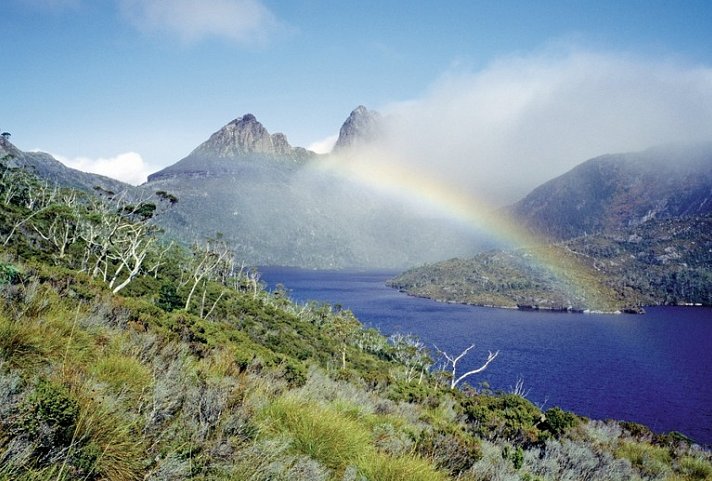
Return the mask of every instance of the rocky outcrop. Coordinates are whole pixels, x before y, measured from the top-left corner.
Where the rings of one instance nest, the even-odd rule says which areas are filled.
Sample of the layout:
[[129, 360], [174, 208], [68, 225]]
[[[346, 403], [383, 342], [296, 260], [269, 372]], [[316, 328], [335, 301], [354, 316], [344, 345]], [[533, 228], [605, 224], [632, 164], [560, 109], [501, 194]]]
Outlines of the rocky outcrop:
[[357, 145], [369, 142], [377, 139], [381, 132], [382, 118], [378, 112], [370, 111], [364, 106], [360, 105], [351, 112], [349, 116], [341, 127], [338, 139], [334, 147], [333, 152], [337, 152], [345, 150]]

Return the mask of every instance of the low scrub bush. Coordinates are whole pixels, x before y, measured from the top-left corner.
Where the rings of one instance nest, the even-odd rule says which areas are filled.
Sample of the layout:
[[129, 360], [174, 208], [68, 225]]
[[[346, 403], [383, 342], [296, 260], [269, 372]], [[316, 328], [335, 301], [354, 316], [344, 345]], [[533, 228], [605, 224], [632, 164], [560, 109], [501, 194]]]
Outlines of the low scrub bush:
[[495, 396], [483, 395], [474, 395], [463, 400], [462, 405], [465, 414], [475, 433], [488, 439], [504, 439], [516, 443], [528, 444], [538, 441], [541, 432], [539, 426], [543, 419], [541, 411], [529, 401], [522, 397], [514, 394], [504, 394]]
[[625, 440], [615, 452], [616, 457], [627, 459], [646, 477], [654, 478], [662, 475], [670, 471], [671, 457], [669, 450], [665, 448], [644, 443]]
[[18, 268], [11, 264], [0, 262], [0, 286], [7, 284], [11, 284], [17, 281], [19, 277], [20, 272]]
[[557, 438], [569, 430], [577, 426], [580, 422], [580, 418], [573, 413], [562, 410], [558, 406], [545, 411], [545, 420], [542, 424], [541, 428], [549, 432]]

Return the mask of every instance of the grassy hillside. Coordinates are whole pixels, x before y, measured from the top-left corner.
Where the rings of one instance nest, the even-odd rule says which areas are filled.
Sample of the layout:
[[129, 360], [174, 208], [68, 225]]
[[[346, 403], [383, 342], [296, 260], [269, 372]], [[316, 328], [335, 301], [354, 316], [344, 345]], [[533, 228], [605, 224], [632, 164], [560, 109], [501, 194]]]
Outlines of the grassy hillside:
[[171, 204], [165, 193], [131, 206], [105, 193], [102, 199], [62, 189], [43, 190], [34, 177], [0, 165], [0, 480], [407, 480], [712, 479], [712, 455], [677, 434], [658, 435], [636, 424], [587, 420], [554, 407], [544, 412], [518, 394], [449, 389], [448, 374], [433, 367], [435, 361], [421, 343], [410, 337], [383, 338], [377, 331], [363, 328], [350, 312], [319, 304], [295, 304], [279, 292], [264, 292], [255, 273], [236, 262], [219, 238], [199, 243], [189, 250], [166, 244], [149, 220]]

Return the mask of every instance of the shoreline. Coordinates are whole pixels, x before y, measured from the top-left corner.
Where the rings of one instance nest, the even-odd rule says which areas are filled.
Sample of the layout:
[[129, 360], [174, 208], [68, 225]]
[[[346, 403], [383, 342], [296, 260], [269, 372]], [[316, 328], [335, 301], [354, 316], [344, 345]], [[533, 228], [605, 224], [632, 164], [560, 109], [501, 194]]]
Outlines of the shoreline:
[[[645, 315], [645, 307], [652, 307], [656, 305], [650, 305], [634, 307], [628, 307], [613, 311], [608, 311], [582, 308], [564, 307], [553, 307], [534, 305], [517, 304], [513, 305], [501, 305], [480, 303], [434, 298], [423, 295], [413, 294], [402, 288], [391, 286], [386, 283], [386, 287], [397, 290], [411, 297], [431, 300], [436, 302], [450, 304], [457, 304], [478, 307], [526, 311], [535, 311], [558, 312], [564, 314], [591, 314], [614, 315], [626, 314], [641, 315]], [[676, 306], [689, 307], [705, 307], [701, 304], [695, 303], [687, 303], [685, 304], [679, 304]]]

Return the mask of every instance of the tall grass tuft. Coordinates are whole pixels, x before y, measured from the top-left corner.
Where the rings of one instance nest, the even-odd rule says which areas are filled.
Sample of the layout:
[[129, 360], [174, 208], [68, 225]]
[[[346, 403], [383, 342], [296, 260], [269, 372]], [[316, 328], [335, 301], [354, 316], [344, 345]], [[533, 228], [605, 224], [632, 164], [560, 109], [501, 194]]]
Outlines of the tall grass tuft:
[[356, 421], [342, 415], [333, 408], [303, 401], [292, 397], [284, 397], [272, 403], [263, 413], [268, 430], [289, 435], [292, 439], [292, 446], [296, 451], [315, 459], [331, 469], [340, 470], [351, 464], [361, 464], [373, 451], [370, 432]]
[[449, 478], [444, 474], [435, 470], [431, 463], [424, 459], [413, 456], [406, 456], [392, 457], [382, 453], [374, 453], [362, 462], [360, 472], [370, 481], [400, 481], [404, 480], [413, 481], [445, 481]]
[[663, 447], [643, 443], [628, 441], [624, 441], [616, 451], [615, 456], [629, 460], [633, 466], [640, 470], [643, 475], [650, 478], [655, 478], [661, 476], [670, 472], [671, 456], [669, 450]]
[[24, 322], [12, 320], [0, 313], [0, 359], [5, 364], [13, 368], [28, 367], [36, 367], [46, 361], [47, 350], [46, 339], [46, 334], [42, 328], [37, 323], [25, 321]]
[[89, 369], [90, 374], [95, 377], [98, 381], [107, 385], [111, 392], [115, 395], [126, 396], [131, 402], [138, 402], [143, 395], [150, 389], [152, 382], [152, 374], [149, 368], [142, 364], [133, 357], [120, 354], [109, 354], [108, 356], [98, 359]]
[[142, 478], [141, 473], [144, 467], [143, 457], [145, 449], [138, 434], [137, 426], [132, 425], [128, 420], [111, 412], [101, 404], [91, 399], [80, 399], [80, 407], [81, 415], [78, 420], [75, 437], [79, 446], [79, 457], [83, 458], [88, 470], [99, 478], [115, 481], [134, 481]]

